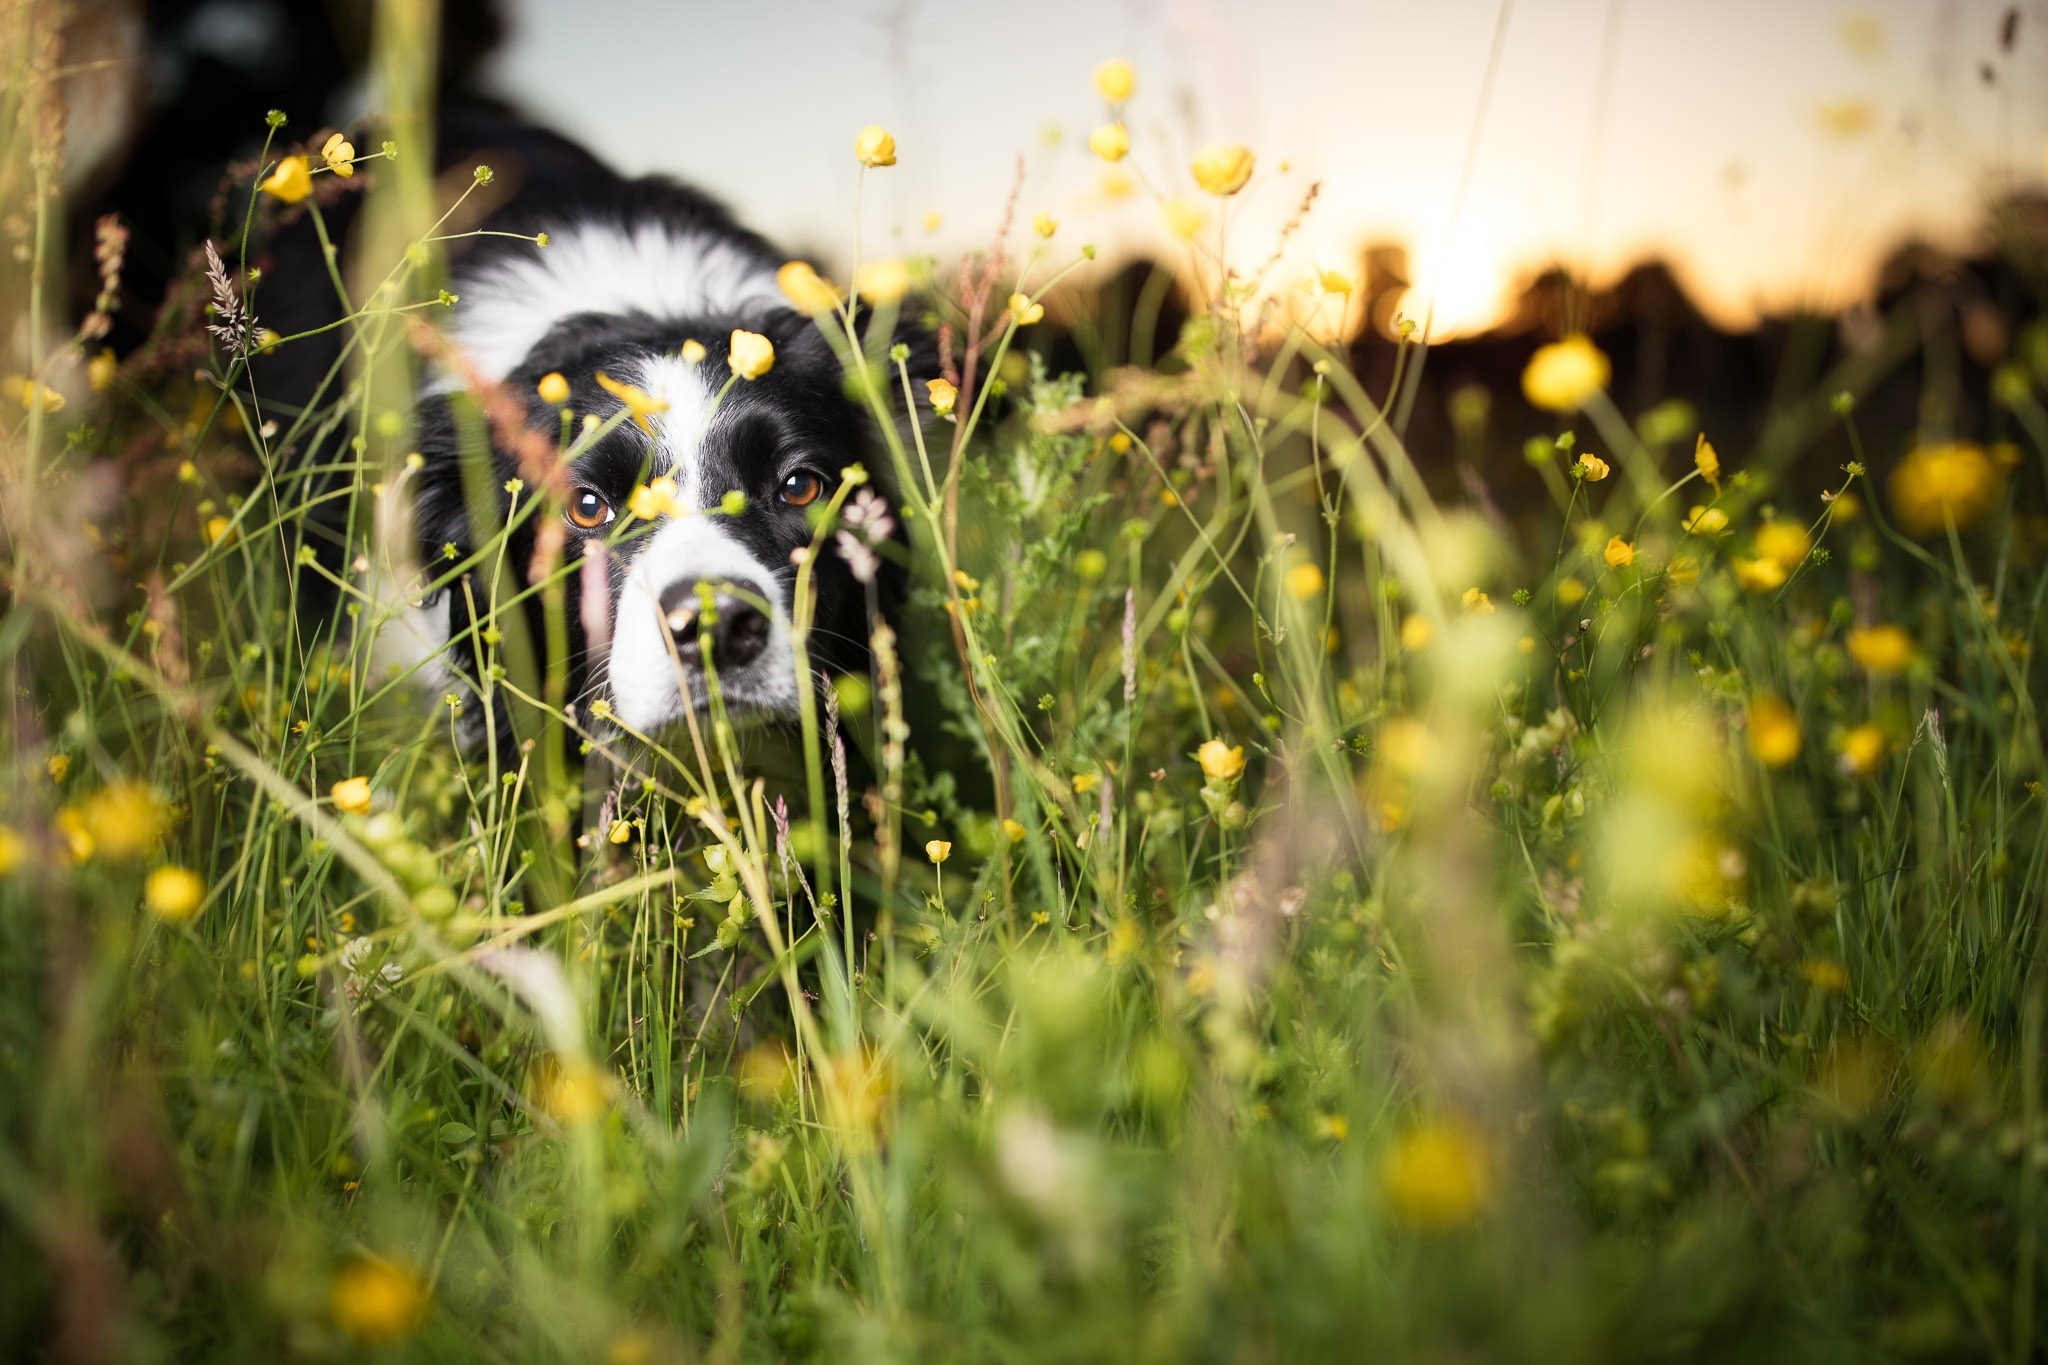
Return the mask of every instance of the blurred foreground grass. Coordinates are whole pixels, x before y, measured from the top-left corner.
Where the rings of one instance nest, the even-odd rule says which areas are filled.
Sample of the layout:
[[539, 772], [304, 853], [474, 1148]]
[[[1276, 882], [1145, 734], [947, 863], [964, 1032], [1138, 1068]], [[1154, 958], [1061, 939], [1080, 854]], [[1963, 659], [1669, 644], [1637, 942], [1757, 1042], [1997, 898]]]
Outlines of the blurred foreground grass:
[[[1299, 312], [1257, 306], [1220, 272], [1221, 232], [1250, 161], [1222, 148], [1161, 175], [1200, 307], [1157, 366], [1049, 375], [1027, 318], [1049, 303], [1096, 352], [1064, 286], [1073, 225], [1017, 231], [1007, 262], [929, 281], [957, 344], [986, 343], [950, 395], [846, 348], [876, 408], [925, 419], [887, 471], [913, 544], [913, 601], [877, 661], [777, 743], [712, 724], [662, 750], [574, 735], [556, 694], [513, 659], [477, 683], [536, 737], [515, 771], [456, 748], [454, 714], [367, 663], [380, 608], [359, 600], [345, 644], [309, 643], [293, 598], [307, 495], [246, 388], [248, 338], [208, 340], [199, 281], [142, 355], [100, 359], [93, 329], [56, 316], [50, 62], [24, 39], [4, 98], [11, 357], [4, 402], [6, 756], [14, 778], [0, 827], [0, 1340], [53, 1359], [698, 1360], [827, 1354], [867, 1359], [2033, 1358], [2040, 1355], [2044, 835], [2039, 780], [2048, 332], [2037, 291], [2001, 319], [2015, 343], [1982, 411], [1930, 362], [1922, 430], [1859, 430], [1853, 384], [1798, 462], [1712, 446], [1681, 400], [1625, 414], [1604, 393], [1607, 359], [1581, 337], [1543, 349], [1522, 379], [1552, 433], [1491, 463], [1536, 468], [1526, 506], [1444, 495], [1314, 325], [1351, 287], [1325, 276]], [[404, 324], [441, 309], [429, 225], [443, 208], [402, 131], [382, 194], [395, 284], [351, 320], [359, 363], [324, 409], [364, 520], [405, 497], [409, 414], [387, 398], [416, 361]], [[292, 190], [287, 126], [231, 201], [262, 227]], [[863, 275], [870, 307], [895, 310], [916, 264]], [[349, 589], [395, 552], [365, 533]]]

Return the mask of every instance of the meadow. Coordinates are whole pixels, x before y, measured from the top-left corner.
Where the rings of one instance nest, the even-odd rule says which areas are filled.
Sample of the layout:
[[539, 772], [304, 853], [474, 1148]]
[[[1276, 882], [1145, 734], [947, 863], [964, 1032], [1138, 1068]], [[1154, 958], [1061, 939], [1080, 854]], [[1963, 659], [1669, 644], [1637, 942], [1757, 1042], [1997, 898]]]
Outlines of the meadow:
[[[1737, 446], [1675, 392], [1636, 412], [1609, 395], [1612, 356], [1561, 326], [1518, 376], [1541, 436], [1490, 428], [1483, 389], [1455, 400], [1512, 499], [1464, 486], [1400, 431], [1425, 352], [1404, 327], [1390, 387], [1369, 389], [1336, 339], [1359, 286], [1338, 271], [1290, 282], [1228, 226], [1270, 169], [1253, 149], [1213, 146], [1189, 162], [1130, 140], [1122, 112], [1148, 92], [1109, 62], [1088, 153], [1159, 204], [1185, 253], [1160, 283], [1188, 301], [1186, 324], [1146, 347], [1089, 313], [1087, 228], [1015, 204], [991, 251], [961, 264], [871, 257], [840, 282], [787, 274], [886, 434], [876, 467], [819, 503], [811, 556], [897, 555], [855, 499], [878, 487], [902, 529], [908, 602], [872, 623], [873, 670], [807, 694], [800, 723], [762, 732], [709, 710], [679, 734], [623, 735], [566, 696], [557, 640], [527, 638], [502, 535], [440, 565], [403, 562], [412, 383], [455, 299], [441, 285], [489, 170], [435, 179], [405, 35], [385, 35], [390, 122], [334, 140], [285, 110], [228, 186], [214, 278], [197, 259], [143, 349], [102, 351], [123, 245], [102, 233], [100, 308], [68, 317], [56, 253], [55, 56], [18, 32], [0, 105], [8, 375], [0, 400], [8, 795], [0, 814], [0, 1337], [12, 1358], [64, 1360], [1294, 1360], [2037, 1359], [2043, 1350], [2043, 739], [2048, 351], [2043, 281], [1999, 303], [2004, 352], [1984, 394], [1957, 378], [1951, 321], [1907, 320], [1914, 422], [1864, 423], [1871, 368], [1848, 363], [1779, 402], [1813, 415], [1802, 438]], [[305, 413], [265, 411], [247, 383], [252, 355], [303, 340], [263, 331], [265, 233], [368, 195], [345, 367]], [[445, 583], [470, 575], [490, 667], [446, 695], [372, 661], [394, 609], [372, 582]], [[905, 312], [944, 327], [948, 377], [928, 384], [876, 336]], [[323, 498], [351, 506], [351, 559], [323, 580], [308, 520]], [[881, 130], [823, 129], [877, 177], [900, 155]], [[514, 517], [561, 519], [545, 461], [513, 491]], [[345, 625], [322, 633], [297, 600], [316, 584]], [[649, 488], [625, 528], [683, 514]], [[570, 610], [569, 571], [544, 563], [539, 593]], [[518, 742], [464, 744], [479, 715]]]

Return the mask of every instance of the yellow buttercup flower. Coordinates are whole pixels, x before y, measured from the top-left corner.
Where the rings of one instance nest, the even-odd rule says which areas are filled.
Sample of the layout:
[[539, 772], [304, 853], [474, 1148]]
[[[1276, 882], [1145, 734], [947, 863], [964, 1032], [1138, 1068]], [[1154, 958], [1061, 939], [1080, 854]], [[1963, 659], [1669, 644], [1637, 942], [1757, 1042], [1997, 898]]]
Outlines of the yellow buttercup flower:
[[1462, 594], [1461, 601], [1466, 612], [1473, 615], [1490, 615], [1496, 610], [1487, 593], [1475, 586], [1469, 588]]
[[1463, 1226], [1476, 1217], [1491, 1195], [1492, 1178], [1485, 1150], [1479, 1138], [1462, 1124], [1438, 1119], [1421, 1123], [1394, 1140], [1381, 1155], [1378, 1174], [1381, 1194], [1393, 1219], [1414, 1228], [1438, 1230]]
[[1197, 760], [1205, 776], [1212, 782], [1223, 783], [1233, 782], [1243, 773], [1246, 763], [1244, 747], [1227, 745], [1222, 739], [1213, 738], [1204, 742], [1197, 751]]
[[1902, 673], [1913, 663], [1918, 651], [1912, 636], [1901, 627], [1890, 623], [1850, 629], [1845, 642], [1848, 653], [1856, 663], [1872, 674], [1886, 676]]
[[558, 372], [551, 372], [541, 378], [536, 387], [537, 394], [543, 401], [556, 406], [566, 403], [570, 395], [570, 387], [565, 377]]
[[896, 144], [892, 135], [880, 126], [870, 125], [861, 129], [856, 138], [855, 148], [856, 156], [863, 166], [871, 168], [887, 167], [896, 164]]
[[1694, 460], [1696, 469], [1705, 481], [1718, 493], [1720, 487], [1720, 464], [1717, 452], [1701, 432], [1697, 437]]
[[360, 1259], [337, 1271], [329, 1286], [329, 1313], [338, 1329], [359, 1344], [372, 1347], [391, 1344], [410, 1336], [420, 1328], [432, 1306], [432, 1293], [425, 1280], [412, 1270], [382, 1259]]
[[1850, 775], [1865, 776], [1875, 771], [1884, 758], [1888, 745], [1884, 732], [1875, 725], [1864, 724], [1852, 728], [1838, 738], [1836, 748], [1841, 769]]
[[310, 164], [303, 154], [284, 157], [259, 187], [262, 191], [287, 204], [296, 204], [308, 197], [312, 191]]
[[17, 402], [25, 409], [40, 407], [45, 414], [55, 414], [65, 407], [66, 399], [63, 394], [50, 386], [22, 375], [10, 375], [0, 382], [0, 392]]
[[336, 132], [327, 139], [321, 148], [321, 156], [327, 168], [334, 174], [343, 178], [353, 177], [355, 170], [353, 163], [357, 151], [343, 133]]
[[1054, 236], [1058, 228], [1058, 221], [1047, 213], [1041, 212], [1035, 215], [1033, 222], [1033, 231], [1042, 239], [1049, 239]]
[[103, 347], [87, 364], [88, 385], [94, 393], [103, 393], [110, 389], [118, 377], [119, 362], [113, 350]]
[[587, 1060], [546, 1057], [533, 1069], [531, 1086], [534, 1098], [549, 1115], [566, 1126], [575, 1127], [590, 1123], [602, 1117], [610, 1107], [610, 1076], [603, 1068]]
[[1618, 535], [1612, 535], [1603, 552], [1604, 560], [1610, 567], [1619, 568], [1632, 565], [1635, 555], [1634, 547]]
[[862, 263], [855, 276], [854, 287], [860, 297], [873, 307], [888, 307], [900, 302], [908, 293], [910, 281], [909, 267], [901, 258], [887, 257]]
[[5, 824], [0, 824], [0, 879], [11, 875], [23, 864], [27, 849], [26, 842], [17, 830]]
[[600, 388], [618, 400], [628, 411], [634, 424], [651, 437], [654, 433], [648, 417], [668, 412], [670, 406], [666, 400], [652, 397], [639, 387], [612, 379], [600, 370], [594, 377]]
[[1796, 716], [1782, 701], [1768, 697], [1758, 697], [1752, 702], [1748, 716], [1748, 742], [1752, 753], [1766, 768], [1781, 768], [1791, 763], [1802, 749], [1802, 733]]
[[1585, 482], [1599, 482], [1610, 476], [1611, 469], [1608, 463], [1599, 457], [1589, 454], [1581, 456], [1575, 463], [1574, 470]]
[[700, 363], [708, 356], [707, 348], [699, 341], [693, 338], [684, 341], [679, 351], [680, 358], [687, 364], [695, 365]]
[[1403, 650], [1409, 652], [1418, 652], [1428, 647], [1433, 637], [1433, 628], [1429, 619], [1416, 612], [1405, 617], [1399, 629], [1399, 642]]
[[749, 381], [755, 380], [767, 374], [775, 363], [775, 352], [772, 342], [761, 334], [736, 328], [730, 335], [728, 363], [734, 374]]
[[1191, 167], [1196, 182], [1203, 190], [1220, 197], [1232, 196], [1241, 191], [1249, 180], [1254, 169], [1255, 159], [1249, 148], [1239, 144], [1210, 143], [1200, 149]]
[[1033, 301], [1027, 296], [1021, 293], [1012, 293], [1006, 303], [1017, 327], [1029, 326], [1043, 319], [1045, 311], [1043, 305]]
[[802, 261], [789, 261], [779, 268], [775, 277], [778, 287], [796, 310], [808, 316], [816, 316], [836, 310], [841, 305], [842, 297], [839, 290], [816, 273], [812, 266]]
[[1354, 278], [1338, 270], [1323, 270], [1318, 273], [1317, 286], [1326, 294], [1348, 296], [1355, 292], [1357, 286]]
[[1178, 196], [1167, 199], [1162, 205], [1161, 211], [1164, 223], [1170, 233], [1184, 239], [1191, 239], [1201, 232], [1207, 222], [1207, 215], [1198, 205], [1187, 199]]
[[1731, 568], [1737, 583], [1746, 591], [1759, 594], [1776, 590], [1786, 582], [1788, 576], [1786, 568], [1777, 560], [1769, 558], [1737, 558], [1732, 561]]
[[943, 864], [950, 856], [952, 845], [950, 841], [940, 840], [931, 840], [926, 843], [925, 852], [929, 861], [935, 865]]
[[1284, 589], [1288, 596], [1297, 601], [1308, 601], [1319, 595], [1325, 586], [1324, 573], [1314, 562], [1304, 561], [1288, 569], [1282, 580]]
[[1013, 844], [1022, 842], [1027, 835], [1027, 829], [1022, 823], [1012, 818], [1006, 818], [1001, 821], [1001, 828], [1008, 841]]
[[1916, 448], [1895, 467], [1887, 483], [1887, 494], [1899, 522], [1910, 534], [1922, 536], [1942, 532], [1951, 523], [1960, 531], [1970, 528], [1984, 515], [2001, 491], [2002, 477], [1997, 466], [1982, 448], [1970, 443], [1952, 442]]
[[958, 389], [952, 382], [941, 377], [926, 382], [927, 398], [934, 412], [942, 417], [953, 413], [958, 399]]
[[144, 904], [150, 913], [169, 923], [181, 924], [190, 920], [203, 905], [206, 893], [205, 883], [195, 872], [179, 866], [167, 865], [153, 870], [145, 881]]
[[1128, 131], [1121, 122], [1100, 125], [1091, 131], [1087, 139], [1087, 146], [1092, 153], [1105, 162], [1113, 163], [1120, 162], [1128, 154], [1130, 146]]
[[154, 790], [141, 782], [126, 779], [109, 785], [82, 802], [77, 814], [80, 823], [98, 851], [116, 859], [136, 858], [152, 849], [168, 827], [168, 812]]
[[1727, 530], [1729, 521], [1726, 513], [1718, 508], [1695, 505], [1689, 510], [1681, 528], [1689, 534], [1707, 537], [1718, 536]]
[[1812, 541], [1805, 529], [1797, 524], [1780, 521], [1770, 521], [1756, 531], [1754, 547], [1760, 557], [1774, 562], [1788, 572], [1804, 563], [1812, 551]]
[[353, 776], [334, 783], [329, 793], [337, 809], [345, 814], [368, 815], [373, 805], [371, 785], [367, 777]]
[[1095, 87], [1103, 99], [1113, 104], [1121, 104], [1133, 97], [1136, 84], [1135, 70], [1129, 60], [1121, 58], [1114, 58], [1100, 63], [1095, 69], [1093, 76]]
[[1523, 393], [1531, 404], [1544, 410], [1563, 413], [1578, 409], [1610, 383], [1611, 365], [1608, 358], [1583, 334], [1575, 333], [1557, 342], [1540, 347], [1526, 366], [1522, 378]]
[[608, 829], [606, 837], [609, 843], [615, 845], [622, 845], [630, 842], [633, 832], [633, 827], [630, 821], [623, 819], [615, 819]]
[[664, 475], [633, 489], [628, 498], [628, 509], [631, 515], [643, 521], [652, 521], [664, 515], [679, 515], [681, 511], [677, 498], [679, 486], [672, 476]]
[[1688, 586], [1698, 582], [1700, 575], [1699, 561], [1693, 556], [1686, 555], [1674, 557], [1668, 564], [1666, 572], [1672, 582], [1682, 586]]

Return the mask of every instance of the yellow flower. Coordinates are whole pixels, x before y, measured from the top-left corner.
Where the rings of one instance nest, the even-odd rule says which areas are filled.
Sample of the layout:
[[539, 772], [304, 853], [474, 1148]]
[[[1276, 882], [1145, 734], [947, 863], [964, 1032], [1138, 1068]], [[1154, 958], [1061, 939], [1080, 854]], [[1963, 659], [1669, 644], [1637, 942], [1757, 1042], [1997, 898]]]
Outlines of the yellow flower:
[[1952, 522], [1958, 530], [1967, 529], [1982, 517], [2000, 492], [2002, 480], [1996, 465], [1982, 449], [1972, 444], [1954, 442], [1916, 448], [1895, 467], [1887, 483], [1887, 494], [1900, 523], [1912, 535], [1928, 535], [1941, 532]]
[[1210, 143], [1200, 149], [1191, 167], [1196, 182], [1203, 190], [1220, 197], [1235, 195], [1244, 187], [1253, 172], [1255, 161], [1254, 155], [1247, 147], [1237, 144]]
[[952, 850], [952, 845], [950, 841], [940, 840], [930, 840], [925, 845], [925, 852], [929, 861], [935, 865], [943, 864], [949, 857]]
[[1484, 1205], [1491, 1191], [1491, 1175], [1482, 1142], [1469, 1130], [1457, 1122], [1425, 1121], [1393, 1141], [1381, 1155], [1378, 1174], [1381, 1192], [1390, 1213], [1398, 1222], [1420, 1229], [1450, 1229], [1469, 1223]]
[[111, 784], [83, 802], [78, 817], [97, 850], [117, 859], [136, 857], [149, 851], [165, 831], [168, 824], [167, 812], [154, 791], [143, 783], [126, 780]]
[[118, 376], [119, 361], [111, 348], [103, 348], [88, 362], [87, 369], [88, 384], [92, 392], [101, 393], [110, 389]]
[[336, 808], [345, 814], [366, 815], [372, 810], [372, 791], [369, 779], [361, 776], [353, 776], [334, 783], [330, 793]]
[[1287, 595], [1298, 601], [1307, 601], [1314, 598], [1322, 592], [1325, 585], [1324, 575], [1319, 566], [1312, 562], [1304, 561], [1290, 568], [1283, 577], [1283, 586]]
[[1634, 547], [1618, 535], [1612, 535], [1603, 552], [1605, 561], [1610, 567], [1619, 568], [1632, 565], [1635, 555]]
[[1318, 1117], [1314, 1122], [1315, 1133], [1320, 1138], [1336, 1142], [1341, 1142], [1347, 1139], [1350, 1131], [1348, 1120], [1344, 1115], [1326, 1114]]
[[1848, 987], [1849, 977], [1845, 967], [1831, 959], [1815, 958], [1802, 962], [1798, 971], [1816, 989], [1824, 993], [1839, 993]]
[[180, 866], [166, 865], [153, 870], [145, 881], [143, 902], [150, 912], [168, 923], [181, 924], [190, 920], [202, 906], [206, 892], [205, 884], [197, 874]]
[[1717, 536], [1726, 531], [1729, 523], [1727, 514], [1719, 508], [1696, 505], [1690, 508], [1681, 528], [1689, 534], [1707, 537]]
[[693, 365], [701, 363], [706, 357], [708, 353], [704, 345], [693, 338], [685, 340], [680, 349], [680, 357], [685, 363]]
[[665, 515], [679, 515], [681, 510], [677, 500], [678, 484], [672, 476], [662, 475], [645, 485], [636, 487], [628, 496], [628, 511], [635, 517], [644, 521], [651, 521]]
[[67, 855], [73, 863], [81, 865], [91, 858], [95, 850], [95, 844], [92, 836], [85, 826], [81, 813], [74, 807], [66, 806], [58, 811], [54, 820], [55, 828], [65, 842]]
[[1408, 652], [1417, 652], [1427, 647], [1433, 635], [1433, 627], [1427, 618], [1419, 614], [1410, 614], [1404, 619], [1400, 628], [1399, 639], [1402, 648]]
[[1841, 768], [1850, 775], [1863, 776], [1874, 772], [1884, 758], [1888, 745], [1884, 732], [1875, 725], [1865, 724], [1854, 727], [1842, 734], [1835, 743]]
[[1130, 176], [1121, 170], [1114, 167], [1106, 167], [1100, 172], [1099, 189], [1105, 199], [1114, 202], [1127, 198], [1133, 193], [1135, 186]]
[[1475, 586], [1467, 589], [1461, 596], [1462, 605], [1467, 612], [1474, 615], [1483, 615], [1492, 614], [1495, 610], [1487, 593]]
[[1586, 482], [1599, 482], [1610, 476], [1611, 470], [1609, 464], [1599, 457], [1589, 454], [1584, 454], [1575, 462], [1574, 471]]
[[630, 841], [633, 831], [631, 823], [624, 819], [615, 819], [608, 828], [607, 835], [607, 841], [614, 845], [622, 845]]
[[1058, 228], [1058, 220], [1046, 213], [1040, 212], [1033, 218], [1033, 231], [1042, 239], [1049, 239], [1054, 236]]
[[943, 222], [943, 217], [938, 211], [926, 211], [921, 220], [923, 229], [928, 233], [937, 232]]
[[1697, 437], [1695, 452], [1695, 467], [1704, 480], [1718, 493], [1720, 487], [1720, 465], [1717, 453], [1704, 434], [1700, 433]]
[[210, 544], [219, 544], [229, 541], [232, 535], [233, 527], [232, 520], [224, 515], [214, 515], [206, 520], [201, 529], [204, 539]]
[[1022, 842], [1027, 834], [1026, 826], [1013, 818], [1006, 818], [1001, 821], [1001, 828], [1006, 838], [1013, 844]]
[[896, 144], [892, 135], [878, 125], [870, 125], [863, 128], [857, 135], [855, 146], [856, 156], [863, 166], [872, 168], [885, 167], [896, 164]]
[[1205, 776], [1212, 782], [1223, 783], [1234, 782], [1242, 773], [1246, 765], [1245, 751], [1242, 746], [1229, 746], [1222, 739], [1213, 738], [1204, 742], [1197, 751], [1197, 760]]
[[1788, 572], [1778, 560], [1766, 558], [1735, 558], [1730, 565], [1737, 583], [1746, 591], [1758, 594], [1770, 592], [1784, 585]]
[[1851, 629], [1846, 638], [1846, 647], [1853, 660], [1870, 673], [1882, 676], [1897, 675], [1911, 665], [1917, 654], [1915, 642], [1909, 633], [1897, 625], [1881, 624], [1876, 626]]
[[532, 1089], [535, 1100], [548, 1114], [562, 1124], [573, 1127], [590, 1123], [602, 1117], [609, 1107], [609, 1077], [603, 1068], [585, 1060], [547, 1056], [535, 1066], [532, 1075]]
[[1333, 295], [1348, 296], [1356, 290], [1356, 282], [1352, 277], [1337, 270], [1323, 270], [1318, 273], [1317, 282], [1319, 288], [1325, 293]]
[[296, 204], [307, 198], [313, 189], [308, 159], [302, 155], [284, 157], [259, 187], [262, 191], [287, 204]]
[[1092, 153], [1105, 162], [1114, 163], [1121, 161], [1128, 153], [1130, 145], [1128, 131], [1121, 122], [1101, 124], [1091, 131], [1087, 139], [1087, 146]]
[[1529, 362], [1522, 376], [1523, 393], [1531, 404], [1544, 410], [1563, 413], [1576, 410], [1607, 385], [1611, 377], [1610, 361], [1585, 335], [1576, 333], [1539, 348]]
[[558, 406], [567, 402], [570, 395], [570, 387], [565, 377], [558, 372], [551, 372], [541, 378], [536, 387], [537, 394], [545, 402]]
[[1045, 310], [1042, 304], [1034, 302], [1027, 296], [1021, 293], [1013, 293], [1006, 302], [1017, 327], [1029, 326], [1043, 319]]
[[730, 335], [728, 363], [734, 374], [749, 381], [755, 380], [767, 374], [772, 368], [775, 361], [774, 346], [766, 336], [746, 330], [734, 329]]
[[910, 275], [908, 266], [901, 258], [887, 257], [862, 263], [855, 276], [854, 287], [861, 298], [874, 307], [887, 307], [900, 302], [909, 291]]
[[46, 760], [45, 769], [53, 784], [62, 784], [68, 774], [71, 763], [70, 756], [63, 754], [53, 754]]
[[927, 398], [934, 412], [942, 417], [953, 413], [958, 399], [958, 388], [951, 382], [943, 378], [936, 378], [926, 382]]
[[1093, 75], [1095, 87], [1103, 99], [1113, 104], [1120, 104], [1129, 100], [1135, 92], [1136, 79], [1133, 66], [1127, 59], [1115, 58], [1100, 63], [1095, 69]]
[[20, 866], [25, 859], [26, 845], [20, 834], [10, 826], [0, 823], [0, 878], [11, 876]]
[[1575, 575], [1568, 575], [1558, 581], [1555, 590], [1556, 599], [1560, 605], [1568, 609], [1585, 600], [1589, 590], [1585, 582]]
[[1803, 527], [1793, 523], [1770, 520], [1756, 531], [1754, 547], [1760, 557], [1774, 562], [1787, 573], [1803, 564], [1812, 551], [1811, 538]]
[[594, 377], [600, 388], [621, 402], [628, 411], [634, 424], [650, 437], [655, 434], [647, 417], [664, 413], [670, 409], [667, 400], [654, 398], [636, 386], [612, 379], [600, 370]]
[[32, 380], [23, 375], [10, 375], [0, 382], [0, 391], [21, 404], [24, 409], [32, 409], [39, 406], [45, 414], [55, 414], [64, 408], [67, 400], [62, 393], [41, 382]]
[[1796, 716], [1782, 701], [1768, 697], [1758, 697], [1751, 704], [1748, 717], [1748, 742], [1752, 753], [1764, 766], [1775, 769], [1785, 767], [1798, 756], [1802, 746], [1801, 730]]
[[1087, 795], [1099, 788], [1101, 779], [1100, 774], [1092, 771], [1076, 774], [1072, 779], [1072, 788], [1076, 795]]
[[786, 263], [777, 270], [775, 278], [779, 289], [797, 311], [808, 316], [817, 316], [837, 309], [843, 300], [840, 291], [820, 276], [807, 262], [793, 260]]
[[329, 1312], [336, 1326], [355, 1342], [367, 1346], [382, 1346], [400, 1341], [416, 1332], [431, 1309], [432, 1293], [426, 1282], [414, 1271], [382, 1259], [364, 1258], [352, 1262], [334, 1274], [329, 1290]]
[[1169, 232], [1182, 239], [1191, 239], [1201, 232], [1207, 222], [1207, 215], [1198, 205], [1187, 199], [1177, 196], [1167, 199], [1162, 205], [1162, 218]]
[[353, 177], [355, 170], [353, 163], [357, 150], [343, 133], [335, 132], [324, 142], [320, 154], [328, 169], [334, 174], [343, 178]]

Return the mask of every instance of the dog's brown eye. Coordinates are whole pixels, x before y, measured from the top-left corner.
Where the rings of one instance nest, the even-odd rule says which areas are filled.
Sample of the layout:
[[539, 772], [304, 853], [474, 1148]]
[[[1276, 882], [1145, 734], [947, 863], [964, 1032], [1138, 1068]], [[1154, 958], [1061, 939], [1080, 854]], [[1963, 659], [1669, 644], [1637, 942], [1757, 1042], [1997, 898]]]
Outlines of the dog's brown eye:
[[575, 490], [568, 503], [567, 514], [572, 523], [581, 529], [592, 530], [602, 527], [614, 519], [615, 513], [605, 498], [593, 490], [584, 488]]
[[780, 496], [783, 502], [789, 506], [801, 508], [813, 504], [824, 490], [824, 480], [814, 472], [805, 470], [794, 473], [787, 477], [781, 487]]

